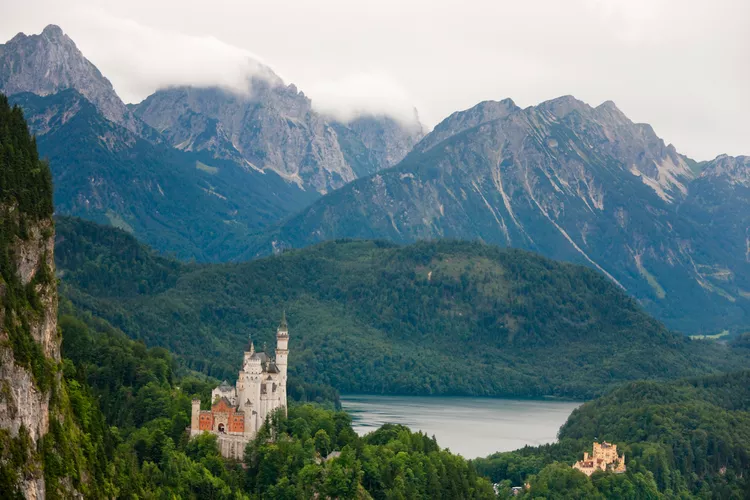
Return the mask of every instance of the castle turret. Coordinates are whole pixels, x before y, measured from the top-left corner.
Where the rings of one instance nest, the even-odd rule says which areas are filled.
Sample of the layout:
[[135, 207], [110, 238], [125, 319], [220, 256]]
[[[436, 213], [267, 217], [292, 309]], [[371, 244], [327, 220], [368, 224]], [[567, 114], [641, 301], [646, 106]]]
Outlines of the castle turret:
[[200, 404], [200, 399], [192, 399], [191, 424], [191, 430], [190, 434], [191, 436], [199, 432], [199, 426]]
[[277, 345], [275, 355], [276, 356], [275, 363], [278, 368], [280, 375], [279, 380], [280, 404], [286, 411], [287, 403], [286, 389], [287, 381], [288, 347], [288, 343], [289, 337], [286, 316], [284, 310], [281, 321], [277, 329]]

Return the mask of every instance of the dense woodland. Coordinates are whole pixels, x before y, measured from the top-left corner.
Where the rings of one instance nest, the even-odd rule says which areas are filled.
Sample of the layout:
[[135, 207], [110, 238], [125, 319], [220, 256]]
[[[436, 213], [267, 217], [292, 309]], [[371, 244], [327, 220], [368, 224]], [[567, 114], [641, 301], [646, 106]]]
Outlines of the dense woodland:
[[242, 264], [184, 264], [157, 255], [122, 231], [71, 218], [59, 218], [56, 256], [63, 292], [78, 308], [92, 312], [150, 346], [162, 346], [177, 354], [189, 369], [222, 379], [235, 378], [248, 336], [272, 350], [275, 328], [283, 308], [288, 312], [291, 336], [290, 373], [307, 382], [328, 385], [344, 392], [591, 398], [623, 381], [647, 378], [674, 378], [743, 368], [750, 352], [710, 342], [697, 342], [671, 332], [644, 312], [635, 301], [601, 275], [585, 267], [555, 262], [525, 251], [503, 249], [474, 242], [424, 242], [404, 247], [382, 242], [336, 241]]
[[[692, 495], [701, 498], [750, 498], [750, 371], [736, 373], [689, 379], [673, 382], [639, 382], [626, 384], [606, 395], [583, 405], [574, 412], [560, 431], [558, 443], [539, 447], [527, 447], [510, 453], [500, 453], [474, 462], [478, 470], [506, 488], [529, 481], [532, 487], [526, 496], [533, 498], [659, 498], [683, 498]], [[581, 473], [568, 467], [589, 450], [594, 439], [616, 443], [625, 454], [628, 470], [627, 474], [595, 473], [590, 481]]]

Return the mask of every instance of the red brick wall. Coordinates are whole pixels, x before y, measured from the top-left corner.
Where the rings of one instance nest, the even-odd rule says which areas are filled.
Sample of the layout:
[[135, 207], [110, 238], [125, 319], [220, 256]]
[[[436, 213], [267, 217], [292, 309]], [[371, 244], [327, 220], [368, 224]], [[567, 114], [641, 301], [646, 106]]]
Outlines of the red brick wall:
[[199, 416], [199, 430], [203, 430], [210, 431], [213, 429], [213, 415], [209, 413], [201, 413]]

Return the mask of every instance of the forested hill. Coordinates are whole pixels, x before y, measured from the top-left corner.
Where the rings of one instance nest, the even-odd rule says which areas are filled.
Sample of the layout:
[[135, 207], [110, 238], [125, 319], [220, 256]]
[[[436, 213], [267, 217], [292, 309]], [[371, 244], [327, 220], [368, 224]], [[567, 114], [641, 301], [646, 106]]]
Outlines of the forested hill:
[[[705, 377], [666, 383], [640, 382], [625, 385], [600, 398], [585, 404], [574, 412], [559, 432], [559, 443], [498, 454], [475, 461], [479, 471], [505, 486], [530, 481], [532, 486], [524, 498], [543, 498], [554, 494], [556, 498], [694, 498], [750, 498], [750, 371]], [[595, 473], [590, 480], [570, 467], [596, 439], [615, 443], [625, 454], [628, 472], [624, 474]]]
[[246, 339], [252, 335], [257, 346], [273, 347], [274, 328], [284, 308], [288, 313], [291, 337], [290, 372], [309, 382], [329, 384], [344, 392], [541, 396], [550, 395], [589, 398], [624, 380], [692, 375], [740, 367], [744, 350], [689, 340], [668, 330], [641, 310], [637, 303], [603, 276], [585, 267], [555, 262], [525, 251], [503, 249], [478, 243], [441, 241], [401, 246], [380, 242], [338, 241], [241, 264], [190, 265], [159, 257], [124, 232], [75, 219], [58, 219], [57, 260], [64, 294], [79, 308], [89, 310], [151, 346], [164, 346], [178, 354], [188, 367], [223, 379], [236, 377]]

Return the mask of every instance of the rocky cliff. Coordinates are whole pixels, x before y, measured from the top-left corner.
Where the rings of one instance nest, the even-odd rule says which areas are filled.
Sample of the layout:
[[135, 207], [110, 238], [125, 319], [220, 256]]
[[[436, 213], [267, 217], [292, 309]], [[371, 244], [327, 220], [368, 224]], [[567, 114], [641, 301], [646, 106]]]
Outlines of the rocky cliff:
[[340, 187], [355, 178], [355, 174], [345, 160], [337, 141], [336, 132], [312, 109], [310, 100], [292, 85], [286, 86], [280, 80], [255, 78], [250, 83], [247, 95], [215, 88], [180, 87], [158, 91], [134, 108], [137, 115], [168, 138], [173, 147], [186, 151], [209, 150], [215, 157], [235, 160], [242, 163], [248, 170], [272, 171], [301, 187], [309, 188], [321, 193]]
[[49, 430], [51, 395], [59, 388], [60, 380], [56, 368], [60, 359], [60, 339], [57, 329], [57, 297], [53, 255], [54, 232], [52, 218], [52, 196], [49, 169], [37, 156], [34, 142], [29, 135], [19, 109], [11, 110], [5, 98], [0, 95], [0, 220], [2, 224], [0, 235], [0, 445], [0, 468], [8, 467], [20, 461], [24, 466], [21, 474], [11, 469], [10, 473], [16, 475], [14, 486], [27, 498], [45, 498], [45, 488], [42, 460], [38, 452], [38, 444]]
[[358, 117], [347, 123], [332, 121], [331, 125], [336, 130], [338, 141], [346, 160], [352, 167], [358, 178], [375, 173], [380, 170], [394, 166], [406, 156], [424, 135], [423, 127], [415, 111], [414, 119], [408, 123], [403, 123], [386, 115], [374, 116], [368, 115]]

